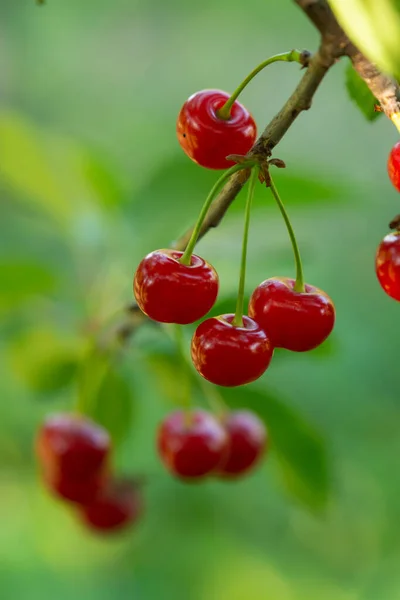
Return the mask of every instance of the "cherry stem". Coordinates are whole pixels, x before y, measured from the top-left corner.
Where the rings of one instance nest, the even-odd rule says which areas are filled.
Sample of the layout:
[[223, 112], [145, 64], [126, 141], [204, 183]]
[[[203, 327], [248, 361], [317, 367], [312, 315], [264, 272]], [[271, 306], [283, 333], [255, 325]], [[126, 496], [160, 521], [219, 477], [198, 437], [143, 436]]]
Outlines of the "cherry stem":
[[229, 409], [222, 397], [215, 387], [204, 380], [205, 379], [200, 378], [200, 384], [209, 405], [213, 413], [219, 417], [223, 417], [229, 410]]
[[296, 269], [296, 279], [294, 289], [297, 292], [305, 292], [303, 271], [301, 258], [297, 240], [287, 212], [271, 176], [269, 174], [270, 189], [277, 203], [286, 225], [291, 242], [295, 259]]
[[189, 427], [191, 419], [190, 417], [191, 397], [191, 377], [190, 368], [187, 361], [184, 344], [183, 327], [177, 324], [174, 327], [174, 337], [183, 372], [182, 399], [182, 405], [187, 409], [186, 424]]
[[255, 186], [258, 175], [258, 169], [253, 167], [249, 183], [248, 192], [246, 201], [245, 212], [244, 231], [243, 235], [240, 274], [238, 293], [235, 315], [231, 325], [238, 327], [243, 327], [243, 313], [244, 303], [245, 281], [246, 274], [247, 252], [249, 230], [251, 209]]
[[236, 164], [226, 171], [217, 181], [212, 188], [206, 199], [185, 250], [180, 259], [181, 263], [188, 266], [191, 264], [191, 259], [194, 249], [199, 237], [203, 223], [206, 217], [215, 195], [223, 183], [224, 183], [234, 174], [239, 171], [253, 166], [255, 161], [245, 161], [238, 164]]
[[[190, 394], [192, 382], [200, 386], [209, 405], [212, 410], [217, 416], [222, 416], [230, 410], [214, 386], [210, 384], [202, 378], [196, 377], [196, 372], [194, 371], [192, 363], [188, 355], [185, 351], [185, 337], [183, 331], [183, 327], [179, 325], [173, 325], [174, 331], [172, 332], [167, 326], [165, 329], [176, 345], [180, 359], [183, 364], [189, 391], [188, 394], [184, 393], [184, 404], [187, 408], [187, 414], [190, 415], [191, 398]], [[187, 424], [190, 425], [190, 417], [188, 415]]]
[[216, 111], [219, 118], [225, 120], [230, 120], [232, 106], [242, 91], [259, 72], [272, 63], [280, 61], [289, 62], [297, 62], [303, 65], [303, 53], [296, 50], [292, 50], [288, 52], [275, 55], [267, 59], [257, 66], [244, 80], [220, 109]]

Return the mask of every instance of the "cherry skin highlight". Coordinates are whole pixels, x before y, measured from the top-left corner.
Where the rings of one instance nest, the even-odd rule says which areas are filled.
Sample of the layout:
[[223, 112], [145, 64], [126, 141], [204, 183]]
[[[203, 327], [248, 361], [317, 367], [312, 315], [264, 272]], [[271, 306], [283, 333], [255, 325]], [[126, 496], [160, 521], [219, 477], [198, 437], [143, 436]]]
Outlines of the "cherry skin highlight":
[[287, 278], [272, 278], [261, 283], [252, 294], [249, 304], [249, 314], [268, 334], [274, 347], [284, 348], [292, 351], [301, 352], [312, 350], [321, 344], [329, 335], [333, 328], [335, 320], [335, 309], [332, 301], [326, 293], [313, 286], [305, 284], [305, 292], [296, 292], [294, 288], [295, 280]]
[[392, 149], [389, 155], [387, 166], [388, 170], [389, 177], [394, 187], [400, 192], [400, 142], [397, 142]]
[[136, 521], [142, 513], [143, 507], [143, 502], [140, 488], [137, 482], [129, 480], [110, 480], [93, 501], [80, 508], [79, 512], [79, 516], [84, 525], [93, 531], [100, 533], [111, 533], [120, 530]]
[[376, 256], [376, 273], [380, 284], [387, 295], [400, 302], [400, 232], [392, 232], [385, 236], [378, 248]]
[[166, 417], [159, 427], [157, 438], [157, 446], [159, 455], [163, 463], [171, 473], [180, 478], [187, 479], [199, 479], [211, 473], [224, 461], [228, 448], [228, 437], [225, 430], [212, 414], [202, 410], [197, 409], [192, 411], [177, 411]]
[[251, 411], [247, 410], [239, 410], [230, 412], [223, 418], [222, 422], [228, 434], [229, 440], [229, 451], [226, 461], [218, 469], [217, 474], [223, 478], [235, 478], [246, 474], [257, 464], [265, 452], [267, 443], [267, 431], [265, 425], [257, 415]]
[[177, 122], [177, 134], [180, 145], [186, 154], [195, 162], [204, 167], [212, 169], [226, 169], [233, 165], [233, 161], [227, 161], [226, 156], [233, 154], [246, 155], [253, 145], [256, 139], [257, 131], [256, 125], [251, 115], [244, 106], [236, 100], [232, 106], [230, 118], [225, 120], [218, 117], [217, 112], [231, 96], [227, 92], [215, 90], [202, 90], [192, 95], [184, 104], [179, 114]]
[[60, 413], [49, 417], [41, 427], [36, 440], [36, 451], [42, 467], [50, 479], [58, 479], [80, 482], [90, 479], [98, 473], [105, 464], [111, 448], [111, 442], [107, 431], [102, 427], [84, 417], [77, 415]]
[[192, 360], [197, 371], [207, 380], [217, 385], [231, 387], [247, 384], [259, 378], [266, 370], [271, 360], [273, 353], [273, 347], [267, 335], [255, 321], [247, 316], [243, 316], [243, 327], [233, 326], [234, 314], [226, 314], [208, 319], [198, 326], [192, 338], [191, 350]]
[[134, 277], [134, 294], [139, 307], [147, 316], [156, 321], [166, 323], [186, 324], [194, 322], [207, 314], [214, 304], [218, 294], [219, 282], [217, 273], [213, 267], [197, 255], [192, 255], [190, 265], [184, 265], [179, 260], [184, 252], [172, 250], [157, 250], [146, 256], [139, 265]]

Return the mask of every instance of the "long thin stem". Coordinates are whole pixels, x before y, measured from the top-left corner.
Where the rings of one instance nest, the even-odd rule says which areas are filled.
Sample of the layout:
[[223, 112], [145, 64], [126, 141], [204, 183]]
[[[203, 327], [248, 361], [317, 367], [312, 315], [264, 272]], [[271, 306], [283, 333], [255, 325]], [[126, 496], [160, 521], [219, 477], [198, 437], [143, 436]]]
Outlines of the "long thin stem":
[[183, 329], [181, 325], [175, 324], [173, 327], [174, 338], [180, 360], [182, 367], [183, 382], [182, 387], [182, 397], [181, 399], [182, 405], [188, 409], [190, 409], [191, 403], [191, 376], [190, 369], [187, 362], [186, 354], [184, 344], [184, 338]]
[[237, 302], [235, 316], [232, 323], [234, 326], [243, 327], [243, 317], [244, 297], [246, 272], [247, 252], [249, 230], [251, 209], [255, 186], [258, 175], [258, 170], [255, 166], [252, 171], [249, 183], [248, 192], [246, 201], [245, 212], [244, 229], [242, 245], [242, 249], [240, 273]]
[[200, 234], [202, 225], [214, 198], [214, 197], [221, 186], [234, 174], [238, 171], [250, 167], [254, 164], [254, 161], [246, 161], [240, 164], [236, 164], [226, 171], [216, 182], [208, 195], [204, 204], [185, 250], [180, 260], [180, 262], [185, 265], [191, 265], [191, 257]]
[[234, 103], [243, 90], [249, 83], [259, 72], [272, 63], [280, 61], [289, 62], [297, 62], [302, 64], [302, 53], [296, 50], [292, 50], [292, 51], [275, 55], [267, 59], [258, 65], [244, 80], [233, 93], [223, 106], [217, 111], [217, 114], [220, 119], [228, 120], [231, 115], [231, 110]]
[[270, 177], [270, 188], [273, 195], [277, 203], [286, 225], [288, 231], [292, 246], [295, 259], [296, 269], [296, 279], [294, 287], [294, 290], [298, 292], [305, 292], [304, 284], [304, 280], [302, 264], [300, 253], [298, 245], [293, 228], [290, 221], [288, 214], [280, 197], [276, 187], [271, 176]]

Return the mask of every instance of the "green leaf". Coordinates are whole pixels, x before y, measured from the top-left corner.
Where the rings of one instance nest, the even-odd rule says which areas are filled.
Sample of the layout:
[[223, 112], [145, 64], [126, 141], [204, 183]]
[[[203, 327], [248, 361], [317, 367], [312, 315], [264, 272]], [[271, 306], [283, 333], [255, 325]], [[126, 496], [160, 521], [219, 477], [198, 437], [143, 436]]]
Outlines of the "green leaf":
[[[139, 235], [142, 229], [146, 226], [148, 247], [166, 244], [194, 223], [209, 191], [218, 178], [218, 173], [199, 167], [184, 156], [178, 155], [173, 157], [155, 172], [142, 188], [138, 190], [130, 207], [132, 214], [131, 220]], [[291, 164], [291, 168], [281, 172], [275, 169], [277, 183], [286, 205], [335, 201], [342, 197], [341, 188], [337, 181], [315, 179], [315, 173], [293, 172]], [[257, 184], [253, 201], [254, 207], [273, 206], [273, 199], [269, 191], [263, 186]], [[228, 212], [242, 212], [244, 208], [243, 192], [241, 197], [234, 201]], [[148, 227], [148, 222], [152, 223], [151, 232]]]
[[54, 290], [56, 286], [56, 278], [53, 272], [41, 264], [27, 261], [9, 261], [0, 263], [0, 278], [2, 291], [0, 297], [0, 309], [5, 308], [15, 307], [21, 303], [32, 298], [31, 296], [47, 294]]
[[56, 393], [72, 383], [77, 374], [81, 358], [81, 349], [77, 340], [60, 337], [54, 331], [38, 329], [26, 332], [23, 336], [16, 339], [10, 349], [10, 355], [12, 367], [16, 375], [33, 391], [37, 393], [49, 395]]
[[365, 82], [354, 69], [350, 63], [349, 63], [346, 70], [346, 86], [350, 97], [355, 103], [364, 115], [368, 121], [373, 121], [383, 114], [375, 109], [377, 101]]
[[370, 60], [378, 65], [383, 70], [395, 76], [400, 79], [400, 0], [381, 0], [374, 2], [370, 0], [328, 0], [339, 22], [349, 37], [354, 43]]
[[46, 149], [45, 141], [38, 130], [16, 114], [9, 112], [0, 113], [0, 178], [13, 189], [32, 204], [59, 220], [64, 220], [71, 215], [71, 204], [51, 167], [50, 156]]
[[91, 417], [108, 430], [114, 442], [117, 443], [121, 442], [127, 435], [131, 425], [133, 401], [130, 386], [126, 379], [112, 366], [103, 379], [94, 402]]
[[124, 197], [125, 193], [119, 180], [114, 172], [106, 161], [96, 153], [92, 151], [83, 151], [81, 159], [82, 174], [94, 193], [97, 200], [104, 208], [108, 209], [113, 208], [119, 205]]
[[330, 482], [329, 467], [326, 446], [319, 432], [310, 424], [294, 409], [287, 404], [280, 398], [269, 392], [260, 391], [249, 387], [234, 389], [220, 389], [221, 393], [230, 407], [247, 407], [252, 409], [264, 419], [269, 430], [272, 448], [277, 454], [284, 484], [289, 493], [309, 508], [316, 511], [322, 510], [326, 506], [330, 489]]
[[78, 401], [79, 409], [95, 421], [104, 426], [109, 432], [115, 443], [120, 442], [129, 431], [132, 415], [132, 402], [133, 398], [128, 380], [124, 376], [121, 368], [113, 362], [112, 357], [96, 348], [91, 349], [83, 363], [79, 376], [78, 387]]

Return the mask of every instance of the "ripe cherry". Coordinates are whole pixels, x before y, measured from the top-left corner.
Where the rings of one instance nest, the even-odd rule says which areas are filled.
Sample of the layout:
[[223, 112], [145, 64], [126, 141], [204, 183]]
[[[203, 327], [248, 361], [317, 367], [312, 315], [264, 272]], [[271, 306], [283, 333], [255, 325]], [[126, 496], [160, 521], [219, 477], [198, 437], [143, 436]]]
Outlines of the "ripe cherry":
[[169, 471], [180, 478], [189, 479], [201, 478], [212, 472], [224, 461], [228, 447], [228, 437], [226, 431], [211, 413], [197, 409], [192, 411], [177, 411], [169, 415], [161, 424], [158, 431], [157, 442], [158, 452], [162, 461]]
[[392, 232], [385, 236], [377, 251], [376, 258], [376, 273], [381, 286], [388, 295], [395, 300], [400, 301], [400, 232]]
[[257, 133], [256, 125], [253, 118], [243, 105], [236, 100], [232, 107], [229, 119], [223, 119], [218, 116], [217, 112], [225, 103], [231, 95], [219, 90], [202, 90], [192, 95], [184, 104], [179, 114], [177, 122], [177, 134], [180, 145], [188, 156], [195, 162], [202, 166], [212, 169], [227, 169], [235, 163], [226, 160], [227, 156], [233, 154], [246, 155], [255, 142]]
[[166, 323], [186, 324], [191, 323], [203, 317], [213, 306], [217, 298], [219, 285], [218, 276], [214, 268], [199, 256], [192, 254], [190, 266], [180, 263], [183, 252], [172, 250], [157, 250], [146, 256], [139, 265], [134, 277], [134, 293], [140, 309], [153, 320]]
[[389, 155], [388, 162], [387, 166], [388, 170], [389, 177], [394, 187], [400, 192], [400, 142], [397, 142], [392, 149]]
[[78, 415], [68, 414], [56, 414], [47, 419], [39, 432], [36, 442], [36, 450], [42, 466], [47, 475], [50, 479], [59, 478], [63, 481], [71, 481], [78, 482], [90, 479], [98, 473], [105, 464], [111, 446], [110, 437], [105, 429], [86, 418]]
[[207, 380], [217, 385], [226, 386], [237, 386], [252, 382], [260, 377], [268, 367], [273, 354], [273, 347], [267, 335], [255, 321], [247, 316], [243, 316], [243, 326], [237, 326], [233, 325], [234, 317], [233, 313], [207, 319], [198, 326], [192, 338], [191, 350], [192, 360], [197, 371]]
[[114, 532], [137, 520], [142, 513], [143, 505], [142, 497], [140, 487], [137, 482], [129, 480], [110, 480], [93, 501], [80, 508], [78, 513], [83, 523], [91, 530], [102, 533]]
[[228, 434], [229, 440], [229, 451], [226, 461], [218, 469], [218, 474], [222, 477], [229, 477], [233, 478], [243, 475], [252, 469], [265, 452], [267, 441], [267, 433], [265, 425], [257, 415], [251, 411], [247, 410], [238, 410], [230, 412], [223, 418], [222, 422]]
[[332, 301], [326, 293], [306, 283], [304, 292], [295, 292], [294, 287], [295, 283], [293, 279], [285, 278], [272, 278], [261, 283], [252, 294], [249, 304], [249, 314], [268, 334], [274, 347], [279, 347], [298, 352], [308, 351], [320, 345], [329, 335], [333, 328], [335, 320], [335, 309]]
[[42, 474], [47, 488], [56, 496], [64, 500], [80, 504], [85, 504], [93, 502], [104, 486], [107, 480], [107, 476], [106, 472], [100, 472], [86, 479], [71, 479], [59, 472], [51, 473], [44, 470]]

